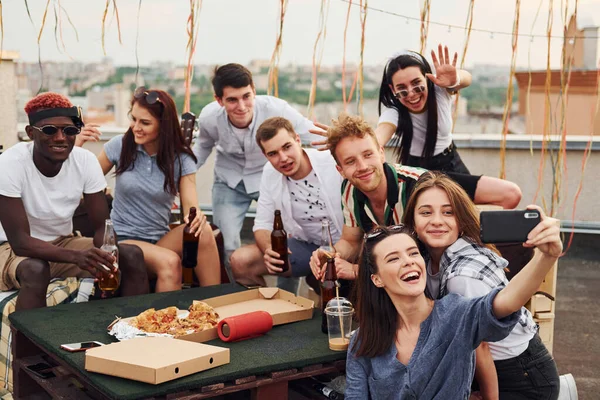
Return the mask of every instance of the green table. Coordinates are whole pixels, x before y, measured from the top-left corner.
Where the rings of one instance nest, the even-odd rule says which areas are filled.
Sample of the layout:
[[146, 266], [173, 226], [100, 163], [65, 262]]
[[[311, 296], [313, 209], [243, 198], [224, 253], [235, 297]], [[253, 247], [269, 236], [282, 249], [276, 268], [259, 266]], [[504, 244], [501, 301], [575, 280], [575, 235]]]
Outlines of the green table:
[[[44, 354], [60, 365], [59, 371], [65, 370], [74, 375], [85, 388], [85, 395], [91, 398], [120, 399], [173, 398], [188, 398], [198, 399], [246, 389], [253, 390], [253, 398], [287, 398], [287, 381], [343, 369], [346, 353], [329, 351], [327, 337], [320, 330], [321, 315], [316, 309], [312, 319], [274, 327], [268, 334], [254, 339], [233, 343], [226, 343], [216, 340], [207, 343], [230, 348], [231, 363], [159, 385], [155, 385], [84, 371], [84, 353], [70, 353], [59, 349], [60, 344], [96, 340], [109, 344], [116, 339], [108, 335], [106, 328], [117, 316], [124, 317], [134, 316], [151, 307], [158, 309], [170, 306], [186, 309], [193, 301], [246, 290], [238, 285], [221, 285], [180, 291], [56, 306], [48, 308], [16, 312], [9, 317], [13, 327], [13, 359], [14, 392], [16, 398], [21, 398], [40, 390], [40, 386], [55, 396], [63, 396], [67, 389], [51, 379], [43, 380], [30, 373], [25, 367], [33, 362], [40, 354]], [[75, 398], [84, 398], [82, 393]]]

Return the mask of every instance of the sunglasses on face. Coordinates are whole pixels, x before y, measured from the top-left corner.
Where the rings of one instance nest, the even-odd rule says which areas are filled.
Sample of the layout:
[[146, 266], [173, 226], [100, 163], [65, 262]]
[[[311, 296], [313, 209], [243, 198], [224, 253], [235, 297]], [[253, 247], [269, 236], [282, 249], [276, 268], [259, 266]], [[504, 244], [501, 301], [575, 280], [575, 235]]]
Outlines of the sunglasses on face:
[[73, 125], [63, 126], [65, 127], [59, 127], [52, 125], [47, 125], [40, 127], [35, 126], [31, 125], [31, 127], [49, 136], [55, 135], [61, 129], [63, 133], [68, 136], [72, 136], [76, 135], [80, 133], [80, 128]]
[[141, 86], [143, 87], [138, 87], [134, 92], [134, 97], [135, 99], [139, 99], [145, 96], [145, 99], [148, 104], [154, 104], [157, 102], [161, 102], [159, 97], [159, 93], [155, 91], [148, 91], [145, 87]]
[[394, 225], [386, 227], [377, 227], [372, 230], [368, 233], [367, 232], [364, 236], [365, 241], [368, 241], [376, 238], [380, 236], [381, 234], [386, 233], [395, 233], [399, 232], [404, 228], [404, 224], [397, 224], [399, 225]]
[[399, 90], [398, 92], [394, 93], [394, 96], [398, 99], [400, 99], [408, 97], [411, 91], [417, 94], [419, 94], [425, 92], [426, 87], [424, 85], [420, 85], [418, 86], [412, 87], [410, 90], [408, 89]]

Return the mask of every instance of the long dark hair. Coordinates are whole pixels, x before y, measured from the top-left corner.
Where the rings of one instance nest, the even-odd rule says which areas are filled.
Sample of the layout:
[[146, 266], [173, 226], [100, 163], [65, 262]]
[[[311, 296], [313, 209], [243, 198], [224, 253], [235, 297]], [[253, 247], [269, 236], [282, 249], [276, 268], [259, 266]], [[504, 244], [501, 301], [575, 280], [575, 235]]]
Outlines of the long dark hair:
[[427, 85], [428, 90], [427, 107], [427, 126], [425, 142], [422, 155], [424, 161], [421, 166], [426, 166], [428, 160], [433, 156], [437, 140], [438, 128], [438, 116], [437, 101], [435, 93], [435, 84], [426, 78], [426, 74], [432, 73], [431, 66], [423, 56], [417, 53], [412, 52], [400, 55], [389, 61], [384, 70], [379, 95], [379, 102], [378, 109], [380, 116], [382, 105], [388, 108], [395, 108], [398, 112], [398, 120], [395, 134], [392, 139], [392, 143], [395, 148], [394, 152], [400, 163], [406, 164], [410, 155], [410, 150], [413, 137], [413, 126], [409, 111], [394, 95], [389, 85], [393, 86], [392, 77], [398, 70], [413, 66], [417, 66], [423, 75]]
[[393, 230], [385, 227], [377, 227], [372, 232], [376, 230], [380, 232], [378, 236], [364, 241], [359, 261], [359, 267], [353, 295], [353, 300], [355, 305], [356, 315], [360, 328], [357, 332], [357, 338], [352, 349], [357, 357], [365, 357], [372, 358], [386, 353], [394, 341], [397, 331], [398, 313], [385, 289], [375, 286], [371, 279], [371, 275], [379, 271], [373, 254], [373, 250], [377, 243], [390, 236], [398, 234], [405, 234], [415, 240], [408, 229], [404, 227]]
[[[159, 121], [158, 150], [156, 157], [158, 167], [163, 173], [165, 177], [163, 188], [165, 192], [174, 195], [178, 194], [178, 182], [175, 182], [174, 166], [176, 160], [179, 168], [179, 176], [181, 177], [182, 166], [181, 153], [189, 154], [196, 163], [197, 161], [192, 150], [186, 143], [183, 136], [175, 103], [169, 94], [161, 90], [148, 90], [148, 92], [154, 92], [158, 94], [158, 100], [152, 104], [147, 103], [146, 94], [138, 98], [132, 97], [131, 109], [136, 102], [141, 107], [147, 110]], [[122, 141], [122, 149], [115, 174], [119, 175], [130, 169], [134, 169], [137, 152], [137, 148], [131, 126], [124, 135]]]

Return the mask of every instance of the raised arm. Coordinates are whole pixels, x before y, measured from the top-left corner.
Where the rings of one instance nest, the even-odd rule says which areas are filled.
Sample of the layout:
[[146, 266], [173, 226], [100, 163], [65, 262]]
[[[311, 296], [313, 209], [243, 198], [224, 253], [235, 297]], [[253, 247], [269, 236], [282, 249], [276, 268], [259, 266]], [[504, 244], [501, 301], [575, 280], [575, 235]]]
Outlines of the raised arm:
[[532, 260], [516, 275], [512, 279], [506, 287], [497, 294], [493, 302], [493, 311], [496, 317], [500, 319], [505, 317], [520, 309], [535, 293], [548, 272], [562, 253], [562, 242], [560, 238], [559, 220], [545, 216], [541, 208], [531, 204], [527, 209], [534, 209], [540, 212], [541, 218], [541, 222], [528, 234], [528, 239], [524, 244], [525, 247], [537, 247], [538, 250]]
[[431, 53], [433, 64], [436, 74], [427, 74], [427, 78], [431, 80], [435, 84], [440, 87], [445, 88], [452, 92], [454, 92], [467, 87], [471, 84], [472, 80], [471, 74], [467, 71], [456, 68], [458, 54], [455, 52], [451, 61], [448, 48], [449, 47], [438, 44], [438, 55], [433, 49]]

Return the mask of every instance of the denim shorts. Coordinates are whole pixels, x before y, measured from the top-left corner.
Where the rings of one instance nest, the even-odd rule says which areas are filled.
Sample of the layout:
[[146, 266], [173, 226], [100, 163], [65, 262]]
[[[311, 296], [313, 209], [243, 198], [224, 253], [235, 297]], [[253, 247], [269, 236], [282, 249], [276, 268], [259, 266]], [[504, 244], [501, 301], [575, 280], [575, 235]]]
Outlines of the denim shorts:
[[313, 252], [320, 247], [316, 245], [305, 241], [292, 238], [288, 238], [287, 244], [289, 249], [292, 253], [288, 255], [288, 257], [292, 270], [292, 275], [295, 277], [307, 276], [312, 274], [309, 263]]
[[157, 240], [144, 238], [128, 236], [118, 236], [119, 242], [120, 243], [127, 240], [133, 240], [140, 241], [152, 244], [155, 244], [159, 241]]

